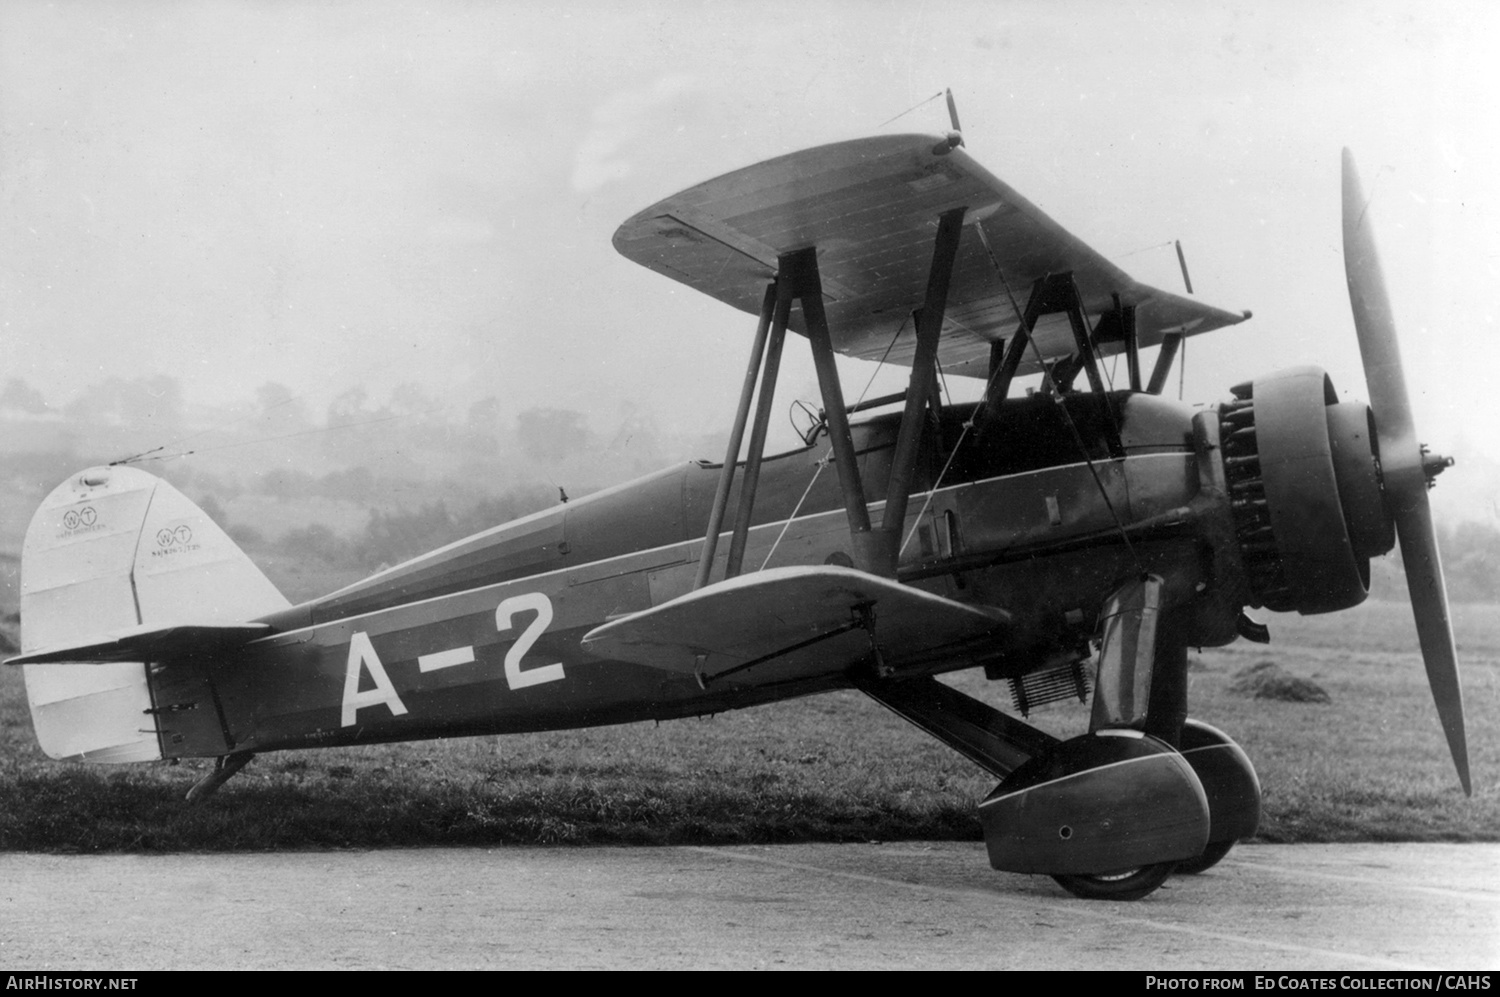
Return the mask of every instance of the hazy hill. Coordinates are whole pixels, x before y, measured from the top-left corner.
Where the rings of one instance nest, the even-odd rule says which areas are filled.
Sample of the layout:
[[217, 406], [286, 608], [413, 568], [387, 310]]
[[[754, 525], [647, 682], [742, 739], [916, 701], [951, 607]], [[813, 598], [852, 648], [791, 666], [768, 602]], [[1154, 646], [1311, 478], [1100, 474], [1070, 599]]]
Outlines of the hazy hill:
[[167, 479], [254, 543], [277, 543], [291, 533], [321, 525], [342, 539], [360, 539], [374, 515], [401, 516], [440, 506], [452, 522], [467, 525], [476, 517], [530, 509], [562, 488], [576, 497], [691, 457], [722, 456], [723, 436], [664, 432], [645, 409], [624, 407], [613, 425], [599, 427], [575, 410], [540, 408], [509, 414], [492, 398], [457, 413], [415, 385], [400, 385], [388, 399], [373, 399], [362, 387], [345, 391], [319, 415], [279, 384], [264, 384], [253, 399], [227, 399], [213, 407], [187, 407], [173, 378], [154, 377], [131, 380], [112, 378], [84, 390], [69, 403], [54, 406], [18, 378], [0, 390], [0, 552], [17, 553], [34, 508], [52, 488], [82, 466], [127, 459]]

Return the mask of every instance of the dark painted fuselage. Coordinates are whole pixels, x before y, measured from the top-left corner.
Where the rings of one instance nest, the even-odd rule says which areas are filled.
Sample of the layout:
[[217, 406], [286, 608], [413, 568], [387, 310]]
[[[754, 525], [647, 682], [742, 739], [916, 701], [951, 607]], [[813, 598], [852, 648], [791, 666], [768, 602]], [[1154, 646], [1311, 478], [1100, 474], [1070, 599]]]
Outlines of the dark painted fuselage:
[[[750, 669], [704, 691], [691, 676], [591, 656], [580, 649], [580, 637], [598, 625], [679, 597], [692, 589], [720, 466], [688, 463], [487, 531], [266, 619], [277, 632], [213, 663], [155, 668], [151, 678], [158, 703], [207, 681], [219, 716], [178, 716], [162, 737], [169, 757], [572, 727], [706, 714], [848, 685], [846, 676], [778, 680], [774, 668]], [[1126, 575], [1151, 570], [1204, 592], [1215, 583], [1213, 544], [1205, 542], [1205, 513], [1225, 504], [1212, 486], [1192, 410], [1153, 395], [1067, 395], [1066, 408], [1047, 396], [1006, 401], [998, 413], [950, 406], [926, 430], [898, 578], [956, 600], [1003, 607], [1014, 623], [1002, 644], [932, 662], [925, 673], [984, 664], [994, 676], [1021, 674], [1085, 649], [1104, 598]], [[849, 562], [849, 531], [837, 479], [820, 438], [812, 446], [768, 459], [762, 471], [744, 568]], [[898, 415], [871, 417], [854, 427], [861, 481], [877, 512], [885, 488]], [[1220, 643], [1232, 637], [1209, 590], [1195, 643]], [[725, 542], [712, 578], [722, 578]]]

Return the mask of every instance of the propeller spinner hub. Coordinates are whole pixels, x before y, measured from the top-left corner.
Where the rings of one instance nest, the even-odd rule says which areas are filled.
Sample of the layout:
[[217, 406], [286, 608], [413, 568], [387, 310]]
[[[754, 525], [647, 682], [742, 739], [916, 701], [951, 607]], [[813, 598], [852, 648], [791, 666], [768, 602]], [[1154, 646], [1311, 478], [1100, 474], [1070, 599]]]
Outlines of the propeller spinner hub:
[[1438, 475], [1455, 463], [1454, 458], [1434, 453], [1424, 444], [1420, 448], [1422, 469], [1429, 489], [1435, 486], [1435, 480]]

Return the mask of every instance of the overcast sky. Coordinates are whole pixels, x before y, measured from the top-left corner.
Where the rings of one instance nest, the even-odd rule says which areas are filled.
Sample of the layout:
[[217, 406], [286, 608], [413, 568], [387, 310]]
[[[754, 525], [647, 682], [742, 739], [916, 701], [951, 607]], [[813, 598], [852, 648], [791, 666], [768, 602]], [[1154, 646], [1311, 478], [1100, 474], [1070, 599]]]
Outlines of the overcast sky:
[[[605, 431], [624, 403], [649, 407], [664, 426], [684, 430], [728, 424], [754, 320], [621, 259], [609, 245], [615, 226], [648, 203], [727, 170], [810, 145], [862, 136], [948, 85], [955, 92], [970, 154], [1139, 279], [1180, 290], [1172, 239], [1183, 240], [1197, 295], [1219, 307], [1254, 310], [1252, 322], [1190, 342], [1186, 397], [1214, 401], [1234, 382], [1290, 364], [1322, 363], [1345, 395], [1365, 395], [1341, 272], [1338, 151], [1354, 148], [1374, 210], [1422, 436], [1449, 452], [1469, 445], [1500, 456], [1500, 346], [1495, 337], [1500, 244], [1500, 93], [1494, 68], [1500, 16], [1484, 2], [1382, 3], [829, 2], [677, 3], [6, 3], [0, 8], [0, 377], [23, 376], [56, 404], [107, 375], [173, 374], [193, 401], [248, 397], [265, 381], [282, 381], [320, 410], [336, 392], [363, 382], [379, 396], [409, 379], [440, 395], [460, 419], [469, 404], [494, 394], [508, 414], [539, 404], [582, 409]], [[945, 131], [948, 117], [939, 99], [883, 130]], [[788, 395], [816, 396], [800, 338], [782, 380]], [[845, 391], [857, 395], [871, 367], [849, 364]]]

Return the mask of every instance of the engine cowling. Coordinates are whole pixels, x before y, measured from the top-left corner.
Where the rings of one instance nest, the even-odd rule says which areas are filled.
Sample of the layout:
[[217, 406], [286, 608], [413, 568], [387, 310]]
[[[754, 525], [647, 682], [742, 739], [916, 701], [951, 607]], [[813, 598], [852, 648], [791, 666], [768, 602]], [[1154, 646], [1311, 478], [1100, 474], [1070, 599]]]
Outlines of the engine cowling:
[[1369, 593], [1369, 559], [1392, 549], [1395, 534], [1382, 491], [1377, 440], [1370, 408], [1362, 403], [1340, 403], [1329, 378], [1321, 368], [1300, 366], [1233, 387], [1234, 400], [1220, 407], [1222, 451], [1240, 551], [1255, 604], [1276, 611], [1296, 611], [1305, 615], [1338, 611], [1361, 603]]

